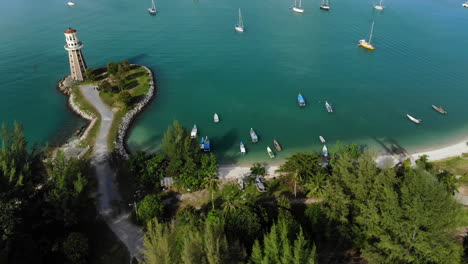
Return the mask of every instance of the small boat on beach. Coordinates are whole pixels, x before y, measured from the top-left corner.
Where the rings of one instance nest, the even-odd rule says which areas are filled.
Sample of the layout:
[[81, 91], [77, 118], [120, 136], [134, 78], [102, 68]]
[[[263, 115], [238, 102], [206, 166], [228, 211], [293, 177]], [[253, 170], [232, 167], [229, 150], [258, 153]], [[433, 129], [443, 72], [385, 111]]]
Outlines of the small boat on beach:
[[328, 3], [328, 0], [323, 0], [322, 4], [320, 4], [320, 9], [327, 11], [331, 10], [330, 9], [330, 7]]
[[333, 109], [331, 105], [326, 101], [325, 104], [326, 108], [329, 113], [333, 112]]
[[246, 153], [245, 145], [244, 144], [242, 140], [240, 143], [240, 150], [242, 155], [245, 155]]
[[189, 137], [193, 138], [196, 138], [197, 137], [197, 133], [198, 131], [196, 126], [195, 124], [191, 131], [191, 136]]
[[71, 1], [68, 1], [67, 4], [69, 7], [74, 7], [75, 5], [75, 3]]
[[323, 143], [324, 143], [327, 141], [323, 138], [325, 137], [319, 136], [320, 141]]
[[447, 114], [447, 111], [446, 111], [440, 107], [438, 107], [434, 105], [432, 105], [432, 108], [438, 112], [442, 114]]
[[373, 21], [371, 28], [371, 30], [369, 40], [368, 42], [364, 39], [359, 40], [359, 41], [358, 45], [366, 49], [372, 50], [376, 49], [372, 46], [371, 42], [373, 33], [374, 26], [374, 22]]
[[155, 4], [154, 0], [152, 0], [152, 4], [151, 8], [148, 8], [148, 11], [150, 15], [155, 15], [157, 12], [155, 5]]
[[299, 4], [297, 6], [297, 0], [295, 0], [294, 5], [292, 9], [295, 12], [299, 13], [303, 13], [304, 11], [305, 10], [301, 8], [301, 0], [299, 0]]
[[238, 16], [238, 22], [235, 26], [235, 30], [238, 32], [244, 32], [244, 27], [241, 13], [241, 9], [239, 7]]
[[301, 94], [300, 92], [297, 97], [297, 100], [300, 107], [305, 107], [306, 105], [304, 98]]
[[374, 5], [374, 8], [377, 10], [383, 10], [384, 9], [384, 5], [383, 7], [382, 2], [384, 0], [380, 0], [380, 3], [376, 5]]
[[324, 157], [328, 157], [329, 153], [328, 154], [328, 150], [326, 146], [327, 145], [324, 145], [322, 150]]
[[258, 137], [252, 127], [250, 131], [250, 136], [253, 143], [259, 142], [258, 141]]
[[274, 145], [276, 149], [278, 152], [282, 151], [282, 149], [280, 145], [277, 140], [273, 140]]
[[216, 114], [215, 112], [214, 117], [213, 119], [215, 123], [218, 123], [219, 121], [219, 117], [217, 113]]
[[407, 113], [407, 117], [412, 121], [418, 124], [423, 120], [417, 119], [415, 118], [408, 114]]
[[268, 148], [267, 146], [267, 151], [269, 156], [271, 157], [269, 158], [273, 158], [271, 159], [275, 158], [275, 154], [274, 153], [269, 146]]

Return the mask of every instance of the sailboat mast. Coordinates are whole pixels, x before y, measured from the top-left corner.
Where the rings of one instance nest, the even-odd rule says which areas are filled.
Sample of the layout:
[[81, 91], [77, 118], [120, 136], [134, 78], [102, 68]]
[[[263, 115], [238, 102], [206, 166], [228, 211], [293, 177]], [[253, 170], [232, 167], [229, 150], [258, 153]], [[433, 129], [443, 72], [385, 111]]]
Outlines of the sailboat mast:
[[299, 8], [301, 8], [301, 0], [299, 0]]
[[369, 39], [369, 43], [370, 45], [371, 41], [373, 33], [374, 23], [376, 22], [373, 22], [371, 28], [371, 30]]
[[152, 0], [152, 9], [157, 9], [155, 8], [155, 4], [154, 0]]
[[380, 0], [379, 6], [383, 6], [382, 5], [383, 0]]
[[242, 15], [241, 14], [241, 10], [239, 7], [239, 22], [238, 22], [241, 27], [243, 27]]

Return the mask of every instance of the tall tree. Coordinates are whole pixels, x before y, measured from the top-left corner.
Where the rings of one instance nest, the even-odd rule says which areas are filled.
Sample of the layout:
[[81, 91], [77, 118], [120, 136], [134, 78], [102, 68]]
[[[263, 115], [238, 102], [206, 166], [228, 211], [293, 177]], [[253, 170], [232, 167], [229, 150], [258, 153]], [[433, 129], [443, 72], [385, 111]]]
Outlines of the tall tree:
[[23, 134], [23, 130], [21, 125], [15, 122], [12, 130], [8, 129], [6, 125], [2, 125], [0, 136], [2, 140], [2, 146], [0, 154], [0, 191], [2, 188], [9, 189], [9, 186], [21, 186], [27, 181], [31, 174], [31, 156], [27, 149], [27, 142]]
[[143, 257], [144, 258], [140, 261], [144, 264], [170, 264], [179, 263], [180, 257], [177, 248], [177, 240], [174, 238], [176, 237], [175, 230], [173, 225], [168, 227], [164, 224], [159, 223], [156, 219], [148, 222], [147, 227], [147, 231], [144, 237], [142, 253]]

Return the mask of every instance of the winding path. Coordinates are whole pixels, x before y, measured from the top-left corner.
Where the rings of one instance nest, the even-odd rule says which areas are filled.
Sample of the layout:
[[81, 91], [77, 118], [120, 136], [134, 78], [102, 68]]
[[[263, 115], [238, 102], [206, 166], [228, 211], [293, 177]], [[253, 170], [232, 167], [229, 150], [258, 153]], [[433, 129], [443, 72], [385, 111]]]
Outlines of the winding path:
[[107, 144], [107, 138], [114, 116], [113, 112], [106, 106], [99, 96], [99, 92], [96, 90], [94, 85], [81, 85], [80, 89], [85, 98], [97, 109], [101, 116], [101, 124], [94, 148], [94, 154], [92, 159], [92, 163], [95, 167], [96, 173], [98, 180], [98, 209], [111, 229], [125, 245], [129, 252], [131, 257], [139, 256], [139, 249], [142, 244], [143, 233], [141, 229], [131, 223], [128, 212], [120, 213], [116, 211], [114, 206], [120, 199], [115, 183], [115, 172], [111, 169], [108, 158], [110, 153]]

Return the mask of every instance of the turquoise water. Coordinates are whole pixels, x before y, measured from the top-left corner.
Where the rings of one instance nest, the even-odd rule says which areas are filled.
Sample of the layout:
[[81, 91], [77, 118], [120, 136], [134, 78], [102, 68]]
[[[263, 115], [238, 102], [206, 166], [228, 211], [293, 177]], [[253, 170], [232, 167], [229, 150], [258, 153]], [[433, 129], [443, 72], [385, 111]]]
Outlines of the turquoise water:
[[[69, 72], [63, 32], [68, 26], [76, 28], [85, 46], [83, 51], [89, 66], [98, 67], [111, 60], [129, 59], [135, 63], [149, 65], [157, 75], [158, 92], [157, 97], [138, 120], [129, 137], [129, 148], [154, 151], [159, 148], [162, 136], [168, 125], [176, 118], [189, 129], [196, 123], [202, 136], [210, 136], [214, 150], [224, 162], [249, 162], [253, 160], [269, 160], [265, 149], [275, 137], [286, 150], [278, 155], [280, 159], [297, 150], [317, 151], [322, 148], [317, 136], [323, 135], [331, 145], [338, 140], [378, 146], [376, 139], [387, 142], [392, 141], [410, 150], [429, 145], [444, 144], [463, 137], [468, 130], [467, 110], [468, 10], [461, 7], [461, 2], [452, 0], [387, 0], [384, 12], [372, 10], [373, 1], [330, 1], [331, 12], [320, 11], [318, 0], [303, 0], [304, 14], [296, 14], [289, 9], [293, 1], [277, 0], [250, 1], [204, 0], [157, 1], [158, 15], [153, 17], [146, 13], [151, 1], [98, 0], [76, 0], [76, 8], [66, 7], [65, 1], [49, 0], [38, 2], [17, 0], [0, 3], [0, 53], [3, 57], [0, 61], [0, 120], [7, 122], [17, 120], [24, 123], [28, 140], [42, 144], [46, 141], [62, 140], [83, 123], [66, 109], [65, 98], [54, 89], [56, 81]], [[375, 24], [373, 43], [377, 50], [370, 52], [356, 46], [357, 40], [368, 37], [373, 20]], [[248, 156], [239, 156], [239, 141], [249, 142], [249, 131], [253, 126], [261, 141], [254, 145], [247, 143]], [[244, 17], [245, 33], [241, 34], [234, 31], [239, 6]], [[298, 91], [303, 94], [308, 104], [305, 109], [298, 108], [296, 98]], [[445, 117], [432, 110], [431, 104], [441, 105], [450, 113]], [[418, 126], [406, 119], [407, 112], [424, 122]], [[334, 105], [335, 113], [327, 114], [324, 105], [325, 99]], [[222, 121], [215, 125], [212, 120], [216, 111]]]

